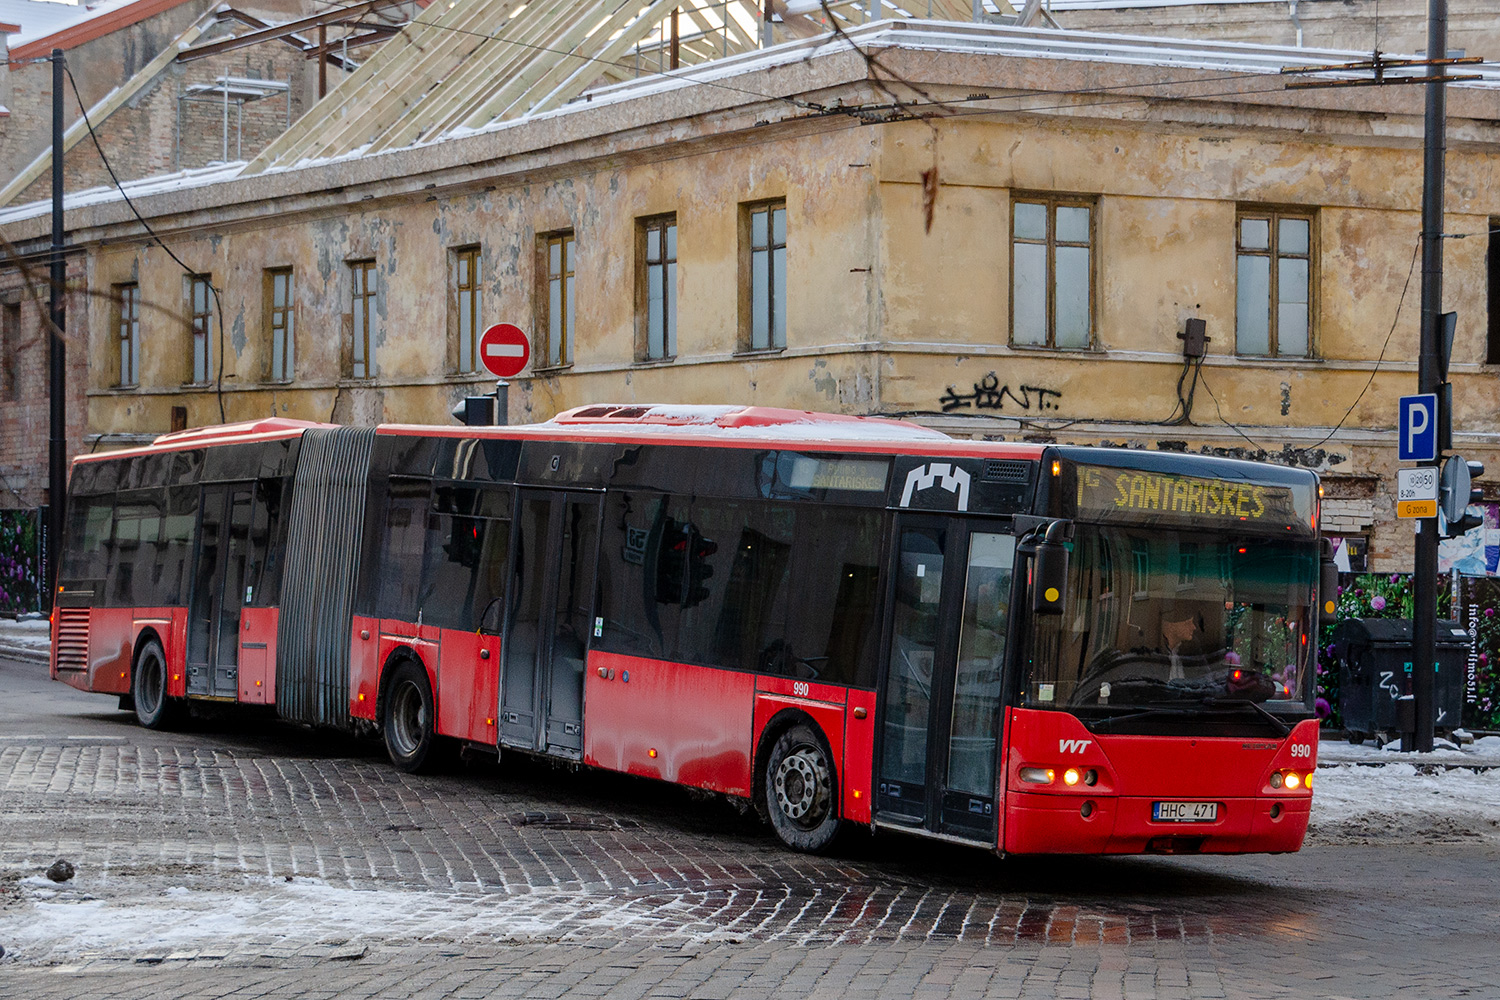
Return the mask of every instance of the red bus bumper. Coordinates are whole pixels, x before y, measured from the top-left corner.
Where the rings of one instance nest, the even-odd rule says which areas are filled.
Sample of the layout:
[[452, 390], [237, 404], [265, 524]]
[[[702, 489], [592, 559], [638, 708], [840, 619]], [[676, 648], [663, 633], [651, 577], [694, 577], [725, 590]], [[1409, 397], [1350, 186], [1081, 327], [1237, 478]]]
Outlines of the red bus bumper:
[[1308, 828], [1311, 801], [1309, 797], [1218, 798], [1218, 816], [1213, 822], [1158, 822], [1151, 819], [1155, 797], [1094, 796], [1012, 792], [1007, 797], [1004, 848], [1009, 853], [1269, 853], [1298, 851]]

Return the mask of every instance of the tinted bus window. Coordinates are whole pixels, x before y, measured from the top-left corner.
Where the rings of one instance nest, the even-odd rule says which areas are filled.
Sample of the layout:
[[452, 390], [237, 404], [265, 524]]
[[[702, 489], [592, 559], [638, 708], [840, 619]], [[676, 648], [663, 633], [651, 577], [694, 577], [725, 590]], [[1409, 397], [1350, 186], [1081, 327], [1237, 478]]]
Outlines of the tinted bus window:
[[282, 495], [285, 481], [279, 479], [262, 479], [255, 484], [253, 509], [249, 529], [249, 547], [245, 582], [248, 604], [259, 607], [273, 606], [279, 602], [279, 588], [281, 572], [281, 557], [284, 546], [284, 537], [282, 533]]
[[111, 581], [110, 604], [126, 607], [153, 605], [158, 603], [157, 587], [158, 577], [156, 569], [163, 523], [163, 497], [160, 491], [153, 490], [120, 494], [114, 510], [114, 530], [109, 563]]
[[483, 625], [493, 632], [498, 628], [499, 608], [491, 605], [503, 596], [509, 553], [510, 521], [433, 512], [428, 521], [425, 565], [423, 571], [422, 605], [425, 623], [463, 630], [477, 630]]
[[421, 573], [431, 485], [425, 481], [393, 477], [390, 481], [383, 537], [380, 541], [379, 580], [376, 608], [378, 616], [409, 622], [417, 621], [421, 589]]
[[107, 573], [107, 551], [113, 524], [113, 496], [75, 496], [70, 500], [68, 512], [68, 537], [62, 575], [69, 580], [87, 580], [102, 579]]
[[681, 526], [689, 522], [689, 507], [679, 498], [648, 493], [613, 493], [607, 498], [601, 539], [600, 612], [606, 621], [599, 646], [622, 654], [664, 659], [676, 655], [678, 623], [683, 595], [686, 547], [673, 548]]
[[694, 504], [692, 521], [687, 528], [687, 568], [679, 646], [680, 658], [693, 662], [771, 673], [788, 673], [787, 623], [791, 556], [794, 539], [795, 512], [791, 507], [750, 501], [712, 500]]
[[192, 547], [200, 490], [195, 486], [178, 486], [168, 490], [155, 570], [157, 599], [161, 605], [179, 605], [185, 602], [186, 593], [184, 584], [192, 558]]
[[878, 639], [879, 568], [883, 522], [881, 511], [805, 507], [798, 509], [792, 571], [793, 608], [788, 663], [792, 676], [831, 683], [873, 688]]

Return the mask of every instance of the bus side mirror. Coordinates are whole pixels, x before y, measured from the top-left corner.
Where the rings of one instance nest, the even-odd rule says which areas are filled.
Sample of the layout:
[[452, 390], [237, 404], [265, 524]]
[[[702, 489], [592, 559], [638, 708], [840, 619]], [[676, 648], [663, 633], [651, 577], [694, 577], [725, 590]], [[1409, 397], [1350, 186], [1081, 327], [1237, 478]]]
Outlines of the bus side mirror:
[[1063, 613], [1066, 594], [1069, 555], [1067, 548], [1059, 536], [1067, 527], [1066, 523], [1058, 521], [1050, 525], [1043, 540], [1037, 544], [1033, 560], [1031, 599], [1033, 613], [1041, 615], [1059, 615]]
[[1324, 537], [1321, 542], [1319, 601], [1319, 621], [1321, 626], [1329, 627], [1337, 622], [1337, 605], [1339, 593], [1339, 571], [1334, 559], [1334, 551], [1332, 542]]

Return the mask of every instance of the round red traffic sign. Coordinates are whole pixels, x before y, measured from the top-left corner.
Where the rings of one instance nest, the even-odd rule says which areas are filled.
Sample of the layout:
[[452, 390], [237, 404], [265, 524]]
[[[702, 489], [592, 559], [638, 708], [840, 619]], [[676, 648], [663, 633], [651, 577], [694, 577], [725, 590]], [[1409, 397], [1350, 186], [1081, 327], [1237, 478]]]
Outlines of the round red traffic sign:
[[501, 323], [492, 326], [485, 330], [479, 341], [479, 358], [484, 367], [498, 378], [508, 378], [516, 375], [528, 364], [530, 353], [529, 339], [523, 330], [513, 324]]

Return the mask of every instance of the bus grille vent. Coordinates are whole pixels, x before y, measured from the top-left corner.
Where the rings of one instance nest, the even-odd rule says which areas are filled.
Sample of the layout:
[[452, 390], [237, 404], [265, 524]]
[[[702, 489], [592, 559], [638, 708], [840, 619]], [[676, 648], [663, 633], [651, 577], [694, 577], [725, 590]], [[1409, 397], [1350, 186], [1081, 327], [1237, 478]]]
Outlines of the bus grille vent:
[[992, 482], [1025, 483], [1031, 479], [1031, 467], [1030, 463], [1016, 461], [994, 460], [986, 460], [984, 464], [983, 481]]
[[57, 670], [85, 670], [87, 666], [89, 623], [89, 608], [58, 608], [58, 637], [55, 659]]

